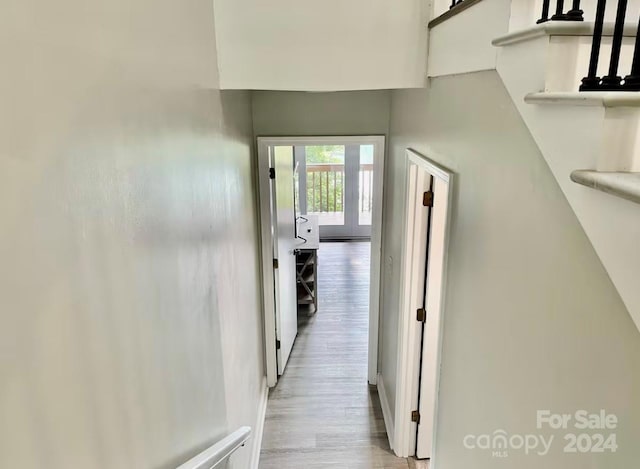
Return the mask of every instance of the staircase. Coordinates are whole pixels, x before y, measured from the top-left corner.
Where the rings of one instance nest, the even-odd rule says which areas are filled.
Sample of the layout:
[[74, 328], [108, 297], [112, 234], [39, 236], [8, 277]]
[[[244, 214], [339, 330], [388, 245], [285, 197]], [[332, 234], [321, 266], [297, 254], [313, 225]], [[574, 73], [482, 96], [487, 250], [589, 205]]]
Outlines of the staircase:
[[[566, 17], [581, 2], [570, 2], [567, 8], [552, 1], [500, 0], [481, 0], [455, 14], [456, 5], [447, 14], [446, 21], [433, 20], [430, 24], [428, 76], [437, 76], [486, 70], [496, 70], [624, 302], [639, 330], [640, 326], [640, 205], [640, 91], [579, 91], [581, 84], [588, 82], [597, 89], [604, 87], [596, 77], [607, 76], [611, 57], [619, 60], [618, 70], [622, 77], [631, 73], [638, 26], [639, 0], [630, 0], [626, 10], [630, 23], [621, 18], [618, 1], [611, 0], [605, 9], [603, 0], [582, 2], [583, 21], [538, 21], [545, 18], [545, 5], [549, 10], [548, 17], [561, 12]], [[594, 34], [600, 39], [599, 60], [593, 61]], [[540, 227], [540, 235], [544, 237], [544, 227]], [[636, 65], [640, 66], [640, 52]], [[582, 81], [589, 74], [590, 80]]]

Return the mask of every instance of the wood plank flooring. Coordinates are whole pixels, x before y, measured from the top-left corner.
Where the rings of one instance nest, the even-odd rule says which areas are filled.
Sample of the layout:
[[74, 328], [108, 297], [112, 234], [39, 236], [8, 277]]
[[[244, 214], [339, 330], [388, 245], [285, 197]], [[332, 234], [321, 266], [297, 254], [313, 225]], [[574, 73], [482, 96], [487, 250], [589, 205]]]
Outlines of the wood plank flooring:
[[367, 385], [368, 313], [370, 243], [350, 242], [346, 243], [322, 243], [319, 253], [319, 268], [318, 277], [319, 305], [317, 314], [298, 313], [298, 335], [287, 367], [277, 386], [270, 393], [264, 430], [260, 469], [406, 469], [410, 467], [407, 460], [395, 457], [389, 446], [376, 389]]

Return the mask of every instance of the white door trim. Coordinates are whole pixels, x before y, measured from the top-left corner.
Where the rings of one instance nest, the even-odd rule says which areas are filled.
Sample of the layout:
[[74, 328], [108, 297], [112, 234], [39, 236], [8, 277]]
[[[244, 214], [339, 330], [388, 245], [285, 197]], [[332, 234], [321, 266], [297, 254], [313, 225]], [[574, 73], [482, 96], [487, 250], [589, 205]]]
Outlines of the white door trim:
[[268, 147], [275, 145], [319, 145], [370, 144], [374, 146], [374, 187], [378, 188], [374, 194], [371, 233], [371, 255], [369, 321], [368, 380], [371, 385], [376, 384], [378, 369], [378, 338], [380, 291], [380, 278], [383, 223], [382, 217], [385, 152], [385, 136], [323, 136], [321, 137], [257, 137], [259, 197], [261, 236], [262, 267], [265, 346], [265, 363], [268, 387], [274, 387], [277, 381], [277, 367], [276, 354], [274, 283], [272, 251], [273, 241], [271, 229], [269, 162]]
[[[395, 419], [394, 451], [398, 456], [406, 457], [415, 455], [417, 426], [411, 419], [411, 411], [418, 409], [419, 369], [421, 346], [420, 335], [417, 331], [420, 324], [416, 320], [416, 312], [410, 300], [414, 292], [424, 287], [424, 274], [420, 278], [420, 273], [410, 261], [414, 249], [427, 245], [426, 230], [419, 231], [417, 235], [415, 231], [409, 228], [413, 226], [413, 211], [416, 199], [417, 182], [411, 183], [410, 173], [417, 168], [432, 176], [448, 183], [447, 204], [448, 215], [445, 230], [444, 268], [442, 287], [443, 297], [446, 290], [446, 271], [450, 220], [453, 192], [453, 174], [433, 161], [411, 149], [406, 149], [406, 180], [405, 209], [402, 238], [403, 242], [401, 290], [399, 327], [398, 332], [398, 344]], [[434, 468], [437, 431], [437, 397], [439, 386], [439, 371], [436, 380], [436, 400], [433, 424], [433, 444], [431, 468]], [[438, 371], [440, 368], [442, 331], [440, 331], [437, 357]], [[442, 316], [445, 309], [444, 299], [439, 310]]]
[[261, 241], [261, 254], [263, 295], [265, 364], [265, 369], [267, 380], [267, 385], [271, 387], [275, 386], [277, 379], [276, 330], [275, 305], [275, 278], [273, 268], [273, 250], [271, 192], [271, 180], [269, 176], [270, 165], [268, 143], [258, 139], [257, 145], [258, 155], [258, 169], [260, 221]]

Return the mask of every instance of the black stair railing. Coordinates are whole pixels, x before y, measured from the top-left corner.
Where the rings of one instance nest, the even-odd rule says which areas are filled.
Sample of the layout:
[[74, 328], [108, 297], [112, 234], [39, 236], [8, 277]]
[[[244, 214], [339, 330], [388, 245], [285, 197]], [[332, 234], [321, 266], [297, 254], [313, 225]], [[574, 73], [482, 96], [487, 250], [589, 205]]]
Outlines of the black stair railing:
[[583, 11], [580, 7], [580, 0], [573, 0], [572, 4], [572, 8], [567, 12], [566, 16], [566, 20], [573, 21], [584, 21]]
[[606, 3], [606, 0], [598, 0], [596, 9], [596, 13], [593, 36], [588, 73], [588, 75], [582, 79], [582, 83], [580, 87], [580, 91], [587, 91], [596, 90], [600, 83], [600, 79], [597, 75], [597, 71], [603, 28]]
[[636, 37], [633, 58], [630, 73], [623, 78], [619, 73], [619, 66], [627, 7], [627, 0], [618, 0], [609, 65], [607, 75], [600, 78], [597, 74], [603, 30], [606, 0], [598, 0], [597, 5], [591, 53], [587, 76], [582, 79], [580, 91], [640, 91], [640, 40], [638, 34], [640, 30], [640, 20]]
[[640, 20], [639, 18], [638, 29], [636, 35], [635, 41], [634, 52], [632, 62], [631, 71], [629, 75], [625, 76], [624, 81], [624, 86], [625, 90], [630, 91], [640, 91]]
[[567, 15], [564, 14], [564, 0], [556, 0], [556, 10], [555, 14], [551, 17], [551, 20], [556, 21], [563, 21], [567, 19]]
[[550, 4], [550, 0], [543, 0], [541, 18], [536, 22], [539, 24], [549, 21], [583, 21], [583, 12], [580, 8], [580, 0], [573, 0], [571, 9], [565, 13], [564, 0], [556, 0], [556, 9], [554, 14], [549, 18]]

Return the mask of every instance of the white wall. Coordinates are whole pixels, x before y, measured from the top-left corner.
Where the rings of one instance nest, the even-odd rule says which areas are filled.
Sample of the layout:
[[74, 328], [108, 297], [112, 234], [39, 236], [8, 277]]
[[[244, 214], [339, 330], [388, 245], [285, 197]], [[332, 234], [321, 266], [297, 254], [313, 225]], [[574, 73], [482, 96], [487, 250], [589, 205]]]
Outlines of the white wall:
[[[385, 238], [387, 262], [384, 283], [384, 312], [381, 323], [382, 373], [385, 384], [395, 381], [400, 253], [399, 229], [403, 210], [405, 148], [410, 147], [429, 156], [456, 174], [445, 308], [439, 421], [436, 453], [438, 469], [514, 467], [564, 469], [633, 467], [640, 456], [637, 440], [640, 430], [640, 403], [636, 397], [640, 378], [640, 335], [590, 243], [495, 71], [432, 79], [430, 89], [395, 91], [392, 95], [387, 213]], [[492, 458], [490, 452], [465, 450], [463, 436], [504, 429], [511, 433], [536, 433], [536, 411], [544, 409], [570, 413], [580, 409], [596, 411], [602, 408], [619, 416], [618, 453], [602, 455], [564, 454], [561, 432], [549, 456], [523, 456], [513, 450], [507, 459]]]
[[[0, 351], [0, 468], [173, 468], [242, 423], [254, 427], [263, 375], [255, 215], [250, 104], [248, 92], [218, 92], [212, 4], [204, 0], [116, 0], [107, 2], [7, 0], [0, 18], [0, 55], [3, 59], [0, 87]], [[250, 446], [234, 457], [233, 467], [247, 468]]]
[[496, 69], [498, 50], [490, 43], [493, 39], [508, 32], [510, 7], [511, 0], [484, 0], [464, 10], [443, 22], [430, 28], [427, 73], [429, 77], [433, 77]]
[[319, 91], [402, 88], [423, 86], [425, 79], [425, 67], [428, 7], [424, 0], [406, 0], [398, 3], [385, 0], [326, 0], [322, 1], [302, 0], [214, 0], [216, 11], [216, 27], [219, 49], [220, 80], [223, 89], [299, 90]]

